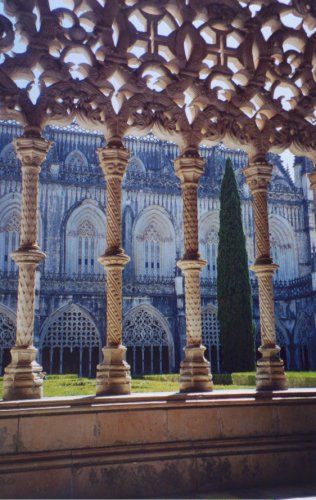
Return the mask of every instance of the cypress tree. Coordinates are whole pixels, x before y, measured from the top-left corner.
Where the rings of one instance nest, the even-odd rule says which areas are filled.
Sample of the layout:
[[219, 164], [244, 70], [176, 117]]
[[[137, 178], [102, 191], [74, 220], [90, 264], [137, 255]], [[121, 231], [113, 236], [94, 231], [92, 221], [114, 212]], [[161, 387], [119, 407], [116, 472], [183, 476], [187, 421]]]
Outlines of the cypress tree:
[[252, 304], [245, 237], [242, 226], [241, 207], [239, 194], [231, 160], [227, 159], [225, 171], [221, 186], [220, 203], [220, 220], [219, 241], [217, 263], [217, 282], [218, 316], [220, 327], [220, 332], [222, 359], [221, 367], [223, 372], [250, 371], [254, 369], [254, 346], [252, 316]]

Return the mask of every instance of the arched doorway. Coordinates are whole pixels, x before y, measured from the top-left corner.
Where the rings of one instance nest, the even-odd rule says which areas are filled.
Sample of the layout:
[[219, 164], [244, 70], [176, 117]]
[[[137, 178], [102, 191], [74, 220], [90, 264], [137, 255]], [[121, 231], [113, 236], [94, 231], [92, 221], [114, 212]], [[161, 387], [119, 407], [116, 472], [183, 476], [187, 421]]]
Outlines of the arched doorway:
[[41, 362], [45, 371], [49, 373], [76, 373], [80, 376], [94, 376], [99, 358], [99, 351], [101, 347], [100, 336], [97, 328], [90, 314], [76, 304], [71, 304], [58, 310], [49, 317], [43, 327], [41, 346]]
[[151, 306], [147, 305], [141, 305], [132, 309], [125, 318], [123, 324], [123, 343], [127, 348], [127, 360], [130, 365], [133, 374], [140, 374], [167, 373], [173, 370], [174, 366], [174, 347], [173, 340], [168, 323], [158, 310]]
[[14, 313], [4, 306], [0, 305], [0, 375], [2, 375], [5, 367], [10, 363], [10, 349], [14, 346], [15, 342], [16, 330], [16, 319]]
[[215, 372], [220, 373], [220, 331], [219, 322], [217, 318], [217, 308], [210, 304], [202, 309], [202, 342], [206, 349], [206, 356], [208, 360], [210, 360], [212, 367], [212, 371]]

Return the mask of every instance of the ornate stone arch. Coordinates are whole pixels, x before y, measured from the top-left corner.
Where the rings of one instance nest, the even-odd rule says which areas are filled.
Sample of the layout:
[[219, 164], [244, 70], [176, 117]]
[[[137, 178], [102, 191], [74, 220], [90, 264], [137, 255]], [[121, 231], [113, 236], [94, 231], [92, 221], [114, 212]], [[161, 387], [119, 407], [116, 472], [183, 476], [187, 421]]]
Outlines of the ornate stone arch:
[[96, 273], [98, 274], [103, 272], [103, 268], [99, 263], [97, 259], [103, 254], [105, 247], [105, 240], [106, 222], [105, 215], [95, 200], [85, 199], [78, 205], [71, 209], [64, 221], [63, 225], [64, 247], [64, 255], [61, 256], [64, 264], [64, 272], [71, 274], [80, 273], [89, 274]]
[[81, 306], [71, 303], [58, 309], [47, 318], [42, 328], [40, 342], [42, 347], [67, 347], [71, 348], [78, 347], [99, 347], [101, 339], [98, 329], [93, 318], [89, 312]]
[[271, 247], [271, 252], [274, 262], [279, 265], [279, 268], [275, 275], [276, 279], [289, 280], [296, 278], [298, 275], [298, 257], [297, 246], [294, 231], [287, 219], [277, 214], [271, 214], [269, 217], [270, 241]]
[[219, 322], [217, 317], [218, 313], [217, 307], [212, 304], [208, 304], [208, 305], [202, 308], [202, 341], [203, 345], [207, 348], [208, 354], [208, 359], [210, 359], [213, 364], [216, 363], [217, 371], [220, 372], [220, 327]]
[[49, 372], [53, 373], [53, 361], [57, 354], [59, 358], [58, 362], [60, 366], [59, 372], [63, 374], [64, 351], [72, 354], [75, 350], [79, 355], [78, 372], [80, 376], [87, 367], [83, 366], [83, 354], [87, 353], [87, 358], [89, 377], [92, 373], [92, 359], [93, 351], [99, 352], [102, 344], [99, 330], [93, 318], [89, 312], [81, 306], [71, 303], [58, 309], [49, 316], [44, 323], [41, 331], [40, 342], [40, 351], [42, 355], [47, 351], [50, 353], [50, 361], [46, 360], [49, 365]]
[[174, 342], [168, 321], [164, 317], [157, 309], [150, 305], [146, 304], [141, 304], [128, 311], [123, 322], [123, 344], [128, 348], [144, 348], [149, 347], [162, 349], [164, 346], [168, 348], [169, 368], [169, 372], [173, 370], [175, 365], [174, 352]]
[[133, 227], [133, 254], [135, 258], [135, 267], [136, 275], [151, 276], [170, 276], [174, 275], [174, 271], [176, 255], [175, 244], [175, 232], [173, 223], [167, 211], [159, 206], [153, 205], [144, 209], [138, 216]]
[[0, 376], [2, 373], [3, 369], [6, 364], [5, 355], [9, 356], [9, 350], [15, 345], [16, 331], [16, 315], [7, 307], [1, 304], [0, 305]]
[[202, 277], [216, 278], [217, 274], [217, 259], [218, 243], [219, 221], [219, 211], [215, 211], [211, 213], [209, 212], [201, 217], [199, 224], [199, 246], [201, 254], [201, 257], [207, 261], [207, 265], [205, 267], [202, 272]]
[[76, 149], [68, 154], [65, 160], [65, 167], [70, 170], [76, 172], [81, 171], [86, 171], [88, 167], [88, 161], [86, 157], [80, 150]]

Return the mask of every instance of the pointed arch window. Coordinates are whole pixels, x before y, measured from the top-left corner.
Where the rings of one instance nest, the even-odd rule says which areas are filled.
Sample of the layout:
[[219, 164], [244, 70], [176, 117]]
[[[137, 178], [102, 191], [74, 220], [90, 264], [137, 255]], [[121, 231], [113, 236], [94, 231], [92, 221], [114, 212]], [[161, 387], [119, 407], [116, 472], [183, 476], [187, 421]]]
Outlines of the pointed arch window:
[[79, 376], [86, 375], [91, 377], [95, 370], [99, 355], [99, 350], [101, 346], [100, 336], [97, 328], [90, 314], [75, 304], [71, 304], [55, 312], [48, 320], [43, 330], [41, 342], [41, 352], [43, 368], [51, 373], [59, 372], [60, 373], [78, 373]]
[[218, 242], [218, 233], [215, 228], [211, 228], [207, 233], [205, 237], [200, 241], [201, 247], [201, 253], [203, 257], [208, 262], [203, 272], [204, 277], [216, 279], [217, 275], [217, 264]]
[[140, 305], [130, 311], [124, 320], [123, 327], [123, 342], [127, 349], [127, 360], [131, 366], [133, 373], [167, 373], [173, 368], [174, 362], [174, 348], [172, 336], [167, 322], [160, 312], [151, 306], [145, 305]]
[[2, 252], [3, 264], [2, 269], [6, 272], [12, 272], [16, 269], [16, 265], [11, 257], [11, 253], [18, 249], [19, 243], [20, 219], [20, 213], [17, 211], [13, 211], [8, 218], [5, 223], [0, 229], [0, 246], [3, 250]]
[[270, 225], [270, 243], [271, 255], [273, 262], [279, 265], [279, 267], [274, 275], [274, 280], [290, 281], [298, 276], [298, 268], [296, 244], [294, 232], [289, 222], [283, 217], [273, 214], [270, 218], [269, 227]]
[[175, 258], [175, 237], [173, 225], [168, 217], [160, 208], [155, 207], [147, 210], [138, 220], [135, 226], [134, 237], [134, 249], [136, 272], [136, 276], [144, 276], [157, 278], [161, 276], [170, 276], [174, 274]]
[[92, 202], [88, 201], [77, 208], [71, 215], [68, 220], [66, 227], [66, 242], [65, 269], [66, 273], [73, 274], [100, 274], [104, 272], [103, 267], [99, 264], [98, 259], [104, 251], [105, 245], [105, 219], [104, 215], [98, 207]]

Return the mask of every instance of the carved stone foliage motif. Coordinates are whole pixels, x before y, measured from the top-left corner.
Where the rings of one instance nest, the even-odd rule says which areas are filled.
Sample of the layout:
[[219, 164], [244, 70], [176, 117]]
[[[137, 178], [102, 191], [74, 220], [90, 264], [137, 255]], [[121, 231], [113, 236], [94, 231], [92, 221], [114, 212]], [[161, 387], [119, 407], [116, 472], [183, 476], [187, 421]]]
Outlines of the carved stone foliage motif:
[[143, 134], [153, 130], [157, 135], [175, 141], [183, 148], [203, 143], [211, 145], [222, 140], [228, 145], [259, 150], [280, 152], [289, 146], [294, 154], [307, 154], [316, 149], [315, 117], [316, 87], [316, 3], [312, 0], [163, 0], [156, 2], [149, 0], [3, 0], [4, 9], [0, 9], [0, 117], [16, 119], [25, 126], [43, 128], [47, 123], [68, 124], [75, 118], [84, 128], [101, 129], [109, 138], [131, 134]]

